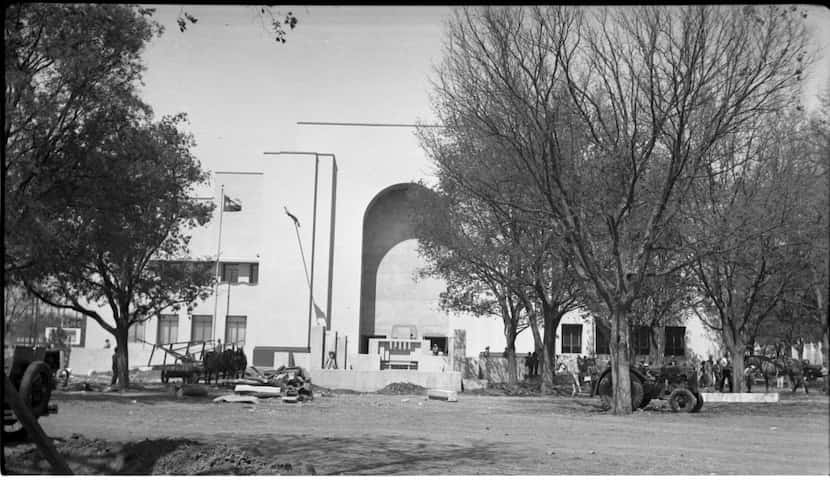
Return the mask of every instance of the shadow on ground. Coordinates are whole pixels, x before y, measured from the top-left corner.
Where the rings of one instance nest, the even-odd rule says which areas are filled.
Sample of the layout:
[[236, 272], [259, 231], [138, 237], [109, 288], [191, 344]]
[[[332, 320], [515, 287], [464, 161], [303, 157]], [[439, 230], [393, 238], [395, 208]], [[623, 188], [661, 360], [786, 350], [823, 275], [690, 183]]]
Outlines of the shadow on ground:
[[[477, 443], [468, 445], [440, 444], [423, 439], [403, 439], [383, 436], [342, 438], [299, 436], [271, 437], [253, 436], [240, 438], [232, 433], [216, 435], [217, 444], [181, 438], [145, 440], [125, 443], [85, 438], [79, 435], [54, 440], [55, 445], [75, 474], [124, 475], [149, 475], [153, 474], [194, 475], [383, 474], [449, 474], [454, 465], [484, 466], [496, 457], [493, 447]], [[5, 448], [4, 474], [47, 474], [52, 470], [33, 444], [25, 443]], [[503, 447], [498, 456], [505, 457]]]

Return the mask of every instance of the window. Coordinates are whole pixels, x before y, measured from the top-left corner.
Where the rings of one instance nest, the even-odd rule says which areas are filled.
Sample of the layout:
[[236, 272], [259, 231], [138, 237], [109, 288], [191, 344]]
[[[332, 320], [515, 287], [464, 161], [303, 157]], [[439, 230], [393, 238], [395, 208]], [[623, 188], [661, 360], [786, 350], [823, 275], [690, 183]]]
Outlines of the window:
[[212, 339], [212, 315], [193, 315], [191, 321], [191, 341], [206, 341]]
[[146, 322], [139, 323], [135, 323], [130, 326], [128, 336], [128, 342], [142, 342], [146, 339], [145, 335], [146, 329]]
[[178, 338], [178, 314], [172, 314], [170, 315], [160, 315], [158, 323], [158, 335], [157, 344], [168, 344], [177, 342]]
[[582, 324], [562, 324], [562, 353], [581, 353], [581, 346]]
[[631, 345], [635, 355], [650, 355], [650, 327], [646, 326], [633, 326], [631, 329]]
[[665, 356], [685, 356], [685, 327], [665, 327], [665, 334], [666, 341], [665, 348]]
[[231, 344], [239, 346], [244, 346], [246, 333], [247, 316], [227, 316], [226, 321], [225, 340], [226, 344]]
[[610, 354], [610, 339], [611, 335], [610, 330], [610, 326], [600, 319], [596, 318], [595, 321], [595, 354]]
[[237, 283], [258, 284], [258, 263], [223, 263], [221, 273], [221, 281], [229, 283]]

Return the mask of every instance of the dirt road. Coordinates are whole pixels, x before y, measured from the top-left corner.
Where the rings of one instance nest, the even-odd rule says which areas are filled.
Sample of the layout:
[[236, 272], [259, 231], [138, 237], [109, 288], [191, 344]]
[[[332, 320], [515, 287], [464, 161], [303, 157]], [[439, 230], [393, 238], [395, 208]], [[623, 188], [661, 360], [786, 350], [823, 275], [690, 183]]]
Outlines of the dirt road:
[[[695, 474], [829, 474], [830, 450], [828, 446], [828, 397], [819, 395], [788, 397], [778, 404], [706, 404], [700, 414], [674, 414], [656, 404], [625, 418], [602, 413], [596, 400], [591, 398], [460, 396], [457, 403], [426, 400], [423, 396], [339, 394], [300, 404], [286, 404], [275, 398], [256, 405], [210, 403], [210, 399], [179, 399], [167, 394], [58, 393], [59, 414], [42, 419], [43, 426], [77, 473], [116, 473], [137, 474], [181, 472], [197, 473], [322, 474]], [[6, 471], [27, 473], [49, 471], [31, 444], [5, 448]], [[198, 467], [184, 467], [196, 454], [207, 462]]]

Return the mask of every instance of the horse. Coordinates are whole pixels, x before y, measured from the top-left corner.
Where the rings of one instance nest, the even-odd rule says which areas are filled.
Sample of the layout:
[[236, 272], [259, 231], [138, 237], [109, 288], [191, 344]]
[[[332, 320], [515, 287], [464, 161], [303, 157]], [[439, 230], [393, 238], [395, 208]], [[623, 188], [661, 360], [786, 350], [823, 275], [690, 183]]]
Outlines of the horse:
[[213, 374], [215, 374], [217, 385], [219, 381], [219, 374], [222, 369], [222, 353], [212, 350], [204, 353], [203, 361], [205, 378], [205, 383], [209, 385]]
[[749, 368], [747, 382], [748, 389], [750, 392], [753, 379], [759, 375], [763, 376], [765, 383], [765, 392], [769, 392], [769, 384], [770, 378], [776, 378], [785, 372], [784, 366], [777, 361], [768, 357], [761, 355], [753, 355], [745, 357], [744, 367]]
[[799, 360], [791, 358], [786, 358], [782, 361], [784, 368], [784, 372], [788, 377], [791, 383], [793, 393], [795, 393], [799, 386], [803, 386], [805, 393], [809, 394], [807, 379], [805, 376], [805, 372], [804, 363]]

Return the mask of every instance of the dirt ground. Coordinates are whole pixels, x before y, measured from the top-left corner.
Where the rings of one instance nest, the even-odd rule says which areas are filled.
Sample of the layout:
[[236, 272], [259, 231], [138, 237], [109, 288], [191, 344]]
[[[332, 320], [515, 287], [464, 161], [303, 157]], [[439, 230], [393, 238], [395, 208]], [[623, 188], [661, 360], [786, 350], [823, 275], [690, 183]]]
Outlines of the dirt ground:
[[[75, 391], [54, 393], [60, 413], [41, 419], [43, 427], [76, 474], [350, 474], [401, 475], [552, 474], [829, 474], [830, 466], [828, 397], [820, 394], [782, 394], [782, 401], [774, 404], [707, 403], [699, 414], [675, 414], [658, 401], [628, 417], [617, 417], [601, 411], [598, 400], [587, 397], [526, 397], [459, 394], [459, 402], [428, 400], [424, 395], [324, 393], [307, 403], [287, 404], [277, 399], [263, 399], [259, 404], [213, 403], [210, 398], [228, 391], [212, 390], [208, 398], [180, 397], [160, 386], [146, 385], [138, 391], [125, 394]], [[33, 444], [4, 446], [4, 473], [49, 473], [49, 468]]]

